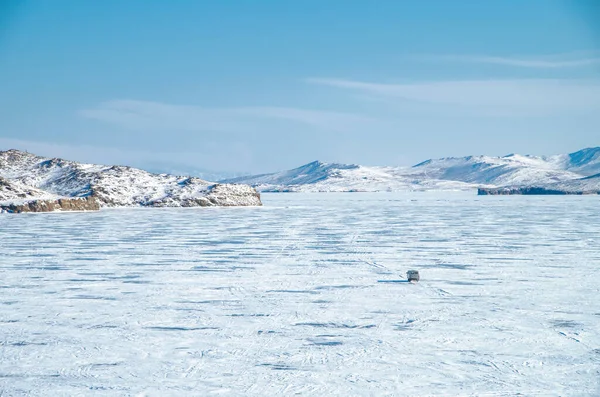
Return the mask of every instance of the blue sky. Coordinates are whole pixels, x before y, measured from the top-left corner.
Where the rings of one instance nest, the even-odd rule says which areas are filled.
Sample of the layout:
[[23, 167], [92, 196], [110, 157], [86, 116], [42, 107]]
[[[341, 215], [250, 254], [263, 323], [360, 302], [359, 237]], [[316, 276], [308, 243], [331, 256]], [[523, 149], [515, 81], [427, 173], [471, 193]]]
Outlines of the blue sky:
[[388, 1], [318, 0], [176, 1], [94, 1], [39, 0], [0, 2], [0, 149], [15, 148], [82, 161], [128, 164], [158, 170], [212, 170], [232, 172], [265, 172], [291, 168], [316, 159], [370, 165], [408, 165], [433, 157], [479, 154], [555, 154], [600, 145], [600, 4], [592, 0]]

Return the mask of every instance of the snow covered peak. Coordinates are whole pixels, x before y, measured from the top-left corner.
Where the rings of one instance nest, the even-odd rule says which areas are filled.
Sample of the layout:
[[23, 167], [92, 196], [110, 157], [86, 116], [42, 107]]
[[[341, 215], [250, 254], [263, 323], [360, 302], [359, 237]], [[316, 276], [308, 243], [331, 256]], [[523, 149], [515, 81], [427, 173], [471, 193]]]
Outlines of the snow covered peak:
[[594, 175], [600, 172], [600, 147], [595, 147], [591, 148], [587, 148], [568, 154], [562, 154], [544, 157], [543, 159], [556, 168], [571, 171], [586, 176]]
[[370, 167], [351, 164], [328, 163], [315, 161], [291, 170], [276, 173], [237, 178], [232, 180], [226, 180], [222, 182], [237, 182], [249, 184], [262, 191], [308, 191], [312, 192], [351, 191], [387, 191], [410, 190], [422, 190], [430, 188], [451, 189], [462, 189], [474, 187], [460, 182], [456, 183], [444, 181], [416, 181], [404, 168], [392, 167]]
[[312, 162], [291, 170], [274, 173], [257, 175], [253, 176], [235, 178], [221, 181], [225, 183], [243, 183], [258, 187], [271, 186], [284, 186], [288, 187], [293, 186], [314, 184], [320, 181], [332, 178], [338, 178], [344, 170], [350, 170], [360, 168], [356, 165], [332, 163], [327, 163], [319, 161]]
[[0, 165], [1, 175], [10, 178], [13, 172], [18, 174], [23, 168], [28, 168], [42, 161], [44, 158], [30, 153], [14, 149], [4, 151], [0, 151]]
[[34, 157], [39, 157], [26, 151], [22, 151], [17, 149], [9, 149], [4, 151], [0, 151], [0, 157], [7, 156], [15, 156], [20, 157], [25, 156], [25, 157], [29, 156]]
[[600, 172], [600, 147], [595, 147], [591, 148], [586, 148], [568, 155], [567, 169], [575, 171], [584, 174], [588, 175], [593, 174]]
[[568, 154], [572, 165], [578, 165], [587, 164], [590, 162], [600, 159], [600, 147], [590, 147], [592, 148], [587, 148]]

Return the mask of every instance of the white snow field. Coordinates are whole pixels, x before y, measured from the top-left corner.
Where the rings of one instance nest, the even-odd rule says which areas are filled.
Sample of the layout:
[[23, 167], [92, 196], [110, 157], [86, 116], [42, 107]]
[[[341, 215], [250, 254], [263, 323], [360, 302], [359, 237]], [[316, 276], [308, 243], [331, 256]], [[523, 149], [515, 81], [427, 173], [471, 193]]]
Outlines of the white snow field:
[[[477, 196], [472, 192], [263, 194], [264, 207], [224, 208], [105, 209], [100, 212], [0, 215], [0, 396], [68, 396], [288, 396], [600, 396], [600, 196]], [[421, 280], [417, 285], [404, 282], [406, 270], [419, 269]]]

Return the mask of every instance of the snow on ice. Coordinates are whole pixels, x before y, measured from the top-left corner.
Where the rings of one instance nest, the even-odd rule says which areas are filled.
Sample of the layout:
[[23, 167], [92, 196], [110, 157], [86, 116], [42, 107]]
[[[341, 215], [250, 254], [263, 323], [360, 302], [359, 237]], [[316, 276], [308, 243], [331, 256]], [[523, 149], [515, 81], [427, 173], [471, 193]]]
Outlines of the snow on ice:
[[[265, 207], [220, 208], [108, 209], [93, 213], [70, 213], [0, 217], [0, 394], [10, 396], [132, 395], [167, 396], [222, 394], [236, 396], [294, 395], [493, 396], [600, 396], [600, 219], [597, 196], [479, 197], [469, 193], [264, 194]], [[420, 283], [407, 283], [406, 270], [419, 270]]]

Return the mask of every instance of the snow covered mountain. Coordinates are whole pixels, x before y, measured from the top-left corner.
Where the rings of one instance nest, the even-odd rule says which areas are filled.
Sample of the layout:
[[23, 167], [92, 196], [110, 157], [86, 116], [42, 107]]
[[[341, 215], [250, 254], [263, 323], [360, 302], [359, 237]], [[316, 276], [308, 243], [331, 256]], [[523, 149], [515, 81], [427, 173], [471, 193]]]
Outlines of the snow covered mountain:
[[56, 158], [46, 158], [13, 149], [0, 152], [0, 175], [3, 179], [0, 185], [0, 199], [3, 203], [16, 200], [55, 199], [62, 197], [91, 197], [98, 201], [101, 206], [107, 207], [130, 206], [182, 207], [201, 206], [234, 206], [261, 205], [260, 197], [256, 190], [246, 185], [231, 185], [215, 184], [193, 177], [182, 177], [165, 174], [153, 174], [139, 169], [123, 166], [110, 166], [79, 163]]
[[540, 157], [511, 154], [503, 157], [477, 156], [471, 156], [459, 158], [445, 158], [434, 160], [428, 160], [412, 167], [415, 176], [419, 178], [435, 178], [447, 180], [455, 180], [477, 184], [498, 185], [513, 185], [546, 184], [580, 178], [581, 174], [562, 169]]
[[428, 160], [411, 167], [376, 167], [330, 163], [325, 163], [316, 161], [292, 170], [275, 173], [230, 179], [222, 182], [247, 183], [261, 191], [305, 191], [310, 192], [325, 191], [391, 191], [414, 190], [467, 190], [479, 187], [522, 186], [542, 186], [562, 183], [576, 185], [581, 178], [600, 172], [600, 147], [584, 149], [570, 154], [542, 157], [513, 154], [501, 157], [481, 156], [454, 157]]
[[276, 173], [237, 178], [221, 181], [227, 183], [244, 183], [256, 187], [258, 191], [273, 192], [341, 192], [364, 191], [390, 191], [413, 190], [446, 189], [454, 190], [461, 189], [474, 189], [476, 185], [456, 181], [447, 181], [433, 178], [415, 179], [410, 173], [410, 168], [386, 167], [370, 167], [364, 166], [321, 162], [316, 161], [291, 170]]
[[[16, 150], [0, 151], [0, 205], [8, 203], [22, 203], [34, 200], [58, 200], [62, 198], [91, 198], [90, 205], [107, 207], [126, 206], [208, 206], [261, 205], [258, 191], [296, 192], [324, 192], [438, 190], [474, 190], [478, 188], [489, 189], [490, 194], [499, 194], [494, 188], [502, 188], [502, 194], [523, 192], [525, 187], [534, 187], [538, 190], [571, 192], [600, 192], [600, 148], [588, 148], [569, 154], [541, 157], [513, 154], [501, 157], [481, 156], [454, 157], [428, 160], [411, 167], [380, 167], [349, 164], [327, 163], [316, 161], [288, 171], [227, 179], [217, 185], [198, 178], [152, 173], [131, 167], [84, 164], [57, 158], [47, 158]], [[78, 206], [83, 202], [77, 201], [68, 205]]]
[[495, 195], [518, 194], [528, 195], [563, 194], [600, 194], [600, 174], [594, 175], [577, 179], [552, 183], [541, 185], [540, 184], [528, 186], [508, 186], [492, 188], [478, 188], [478, 195]]
[[564, 155], [551, 156], [546, 158], [547, 161], [563, 169], [571, 171], [587, 176], [591, 176], [600, 173], [600, 147], [596, 147], [594, 148], [588, 148], [572, 153]]

